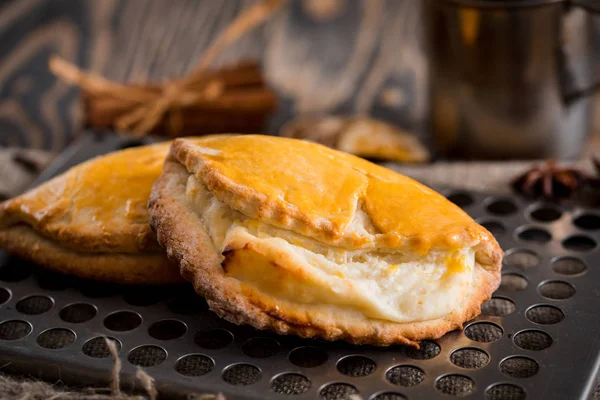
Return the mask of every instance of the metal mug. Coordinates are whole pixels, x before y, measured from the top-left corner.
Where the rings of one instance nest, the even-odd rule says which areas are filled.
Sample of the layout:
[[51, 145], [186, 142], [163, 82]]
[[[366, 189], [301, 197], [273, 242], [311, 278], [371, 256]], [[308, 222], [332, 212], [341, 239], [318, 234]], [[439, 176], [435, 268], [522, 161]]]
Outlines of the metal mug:
[[444, 156], [477, 159], [522, 159], [545, 158], [572, 159], [578, 156], [592, 127], [593, 101], [587, 96], [599, 87], [593, 83], [595, 58], [592, 22], [588, 11], [600, 12], [600, 0], [426, 0], [423, 12], [430, 68], [429, 75], [430, 128], [437, 152]]

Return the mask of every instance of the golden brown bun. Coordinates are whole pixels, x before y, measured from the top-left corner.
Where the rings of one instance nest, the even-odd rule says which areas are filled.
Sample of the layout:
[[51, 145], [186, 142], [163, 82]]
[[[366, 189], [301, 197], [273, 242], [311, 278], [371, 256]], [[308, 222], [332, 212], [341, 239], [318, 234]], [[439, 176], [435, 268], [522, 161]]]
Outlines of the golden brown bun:
[[0, 247], [23, 258], [33, 261], [47, 268], [81, 277], [128, 284], [153, 284], [182, 282], [181, 275], [165, 256], [148, 224], [147, 202], [152, 184], [159, 176], [170, 142], [120, 151], [88, 161], [71, 169], [63, 174], [20, 196], [0, 204]]
[[3, 247], [9, 252], [58, 272], [83, 278], [125, 284], [137, 285], [141, 284], [156, 285], [183, 282], [178, 270], [167, 258], [163, 253], [152, 252], [132, 253], [102, 253], [78, 252], [62, 247], [38, 234], [32, 229], [25, 225], [18, 225], [0, 233], [0, 241]]
[[[290, 139], [250, 135], [195, 143], [182, 139], [174, 142], [160, 178], [155, 182], [149, 204], [151, 224], [156, 231], [159, 242], [216, 313], [234, 323], [244, 323], [286, 334], [379, 345], [414, 344], [422, 339], [439, 337], [477, 315], [483, 302], [487, 300], [499, 284], [502, 252], [492, 235], [445, 198], [406, 177], [352, 156], [311, 143]], [[441, 316], [437, 306], [418, 301], [420, 294], [409, 287], [396, 289], [384, 285], [422, 267], [437, 275], [435, 286], [425, 283], [426, 279], [414, 279], [415, 285], [424, 285], [427, 297], [450, 309]], [[361, 289], [375, 283], [380, 284], [382, 296], [396, 301], [401, 289], [416, 299], [400, 311]], [[422, 311], [434, 316], [425, 320], [417, 319]], [[453, 295], [451, 299], [436, 295], [438, 286], [441, 292]]]
[[428, 151], [415, 136], [387, 122], [365, 117], [348, 117], [327, 116], [323, 117], [303, 118], [286, 123], [281, 130], [282, 136], [299, 139], [309, 140], [332, 148], [363, 157], [405, 163], [424, 163], [430, 161], [430, 155]]

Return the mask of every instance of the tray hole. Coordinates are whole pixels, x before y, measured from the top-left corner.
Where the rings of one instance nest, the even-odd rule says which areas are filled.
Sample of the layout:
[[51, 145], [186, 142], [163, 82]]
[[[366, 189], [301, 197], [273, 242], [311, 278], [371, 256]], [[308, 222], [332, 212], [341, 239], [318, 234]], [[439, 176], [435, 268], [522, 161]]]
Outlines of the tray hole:
[[425, 360], [434, 358], [439, 355], [441, 350], [439, 345], [435, 342], [426, 340], [420, 343], [420, 350], [413, 347], [405, 346], [403, 348], [403, 353], [408, 357], [417, 360]]
[[399, 365], [401, 366], [396, 366], [388, 370], [386, 374], [386, 379], [391, 383], [398, 386], [409, 387], [416, 386], [420, 384], [425, 378], [425, 372], [419, 368], [409, 365]]
[[203, 348], [210, 349], [218, 349], [223, 348], [231, 344], [234, 338], [232, 333], [227, 330], [221, 329], [211, 329], [197, 332], [194, 338], [195, 343], [199, 346]]
[[485, 396], [487, 400], [522, 400], [526, 399], [526, 394], [522, 388], [513, 384], [504, 383], [502, 384], [494, 385], [486, 391]]
[[49, 297], [45, 296], [36, 295], [27, 297], [21, 300], [17, 303], [16, 308], [20, 313], [28, 315], [38, 315], [44, 313], [48, 311], [52, 308], [54, 304], [53, 300]]
[[456, 350], [450, 355], [450, 359], [453, 364], [458, 366], [462, 368], [471, 369], [476, 369], [481, 368], [488, 364], [490, 358], [488, 354], [484, 351], [480, 349], [476, 348], [462, 348]]
[[495, 236], [499, 236], [505, 233], [506, 229], [504, 225], [498, 221], [492, 220], [486, 220], [479, 222], [482, 226]]
[[575, 218], [573, 222], [577, 227], [586, 230], [596, 230], [600, 229], [600, 216], [593, 214], [582, 214]]
[[[263, 330], [259, 330], [249, 325], [241, 325], [235, 327], [235, 336], [238, 341], [242, 343], [249, 339], [256, 337], [266, 338], [269, 339], [264, 335], [268, 333]], [[290, 337], [284, 336], [278, 338], [281, 339], [287, 338], [291, 339]]]
[[118, 285], [110, 283], [106, 283], [94, 281], [83, 281], [80, 283], [81, 287], [80, 292], [85, 296], [91, 298], [104, 298], [113, 296], [119, 293], [120, 289]]
[[134, 312], [130, 311], [119, 311], [107, 316], [104, 320], [104, 326], [108, 329], [115, 331], [125, 331], [132, 330], [138, 327], [142, 322], [142, 317], [138, 314]]
[[539, 366], [537, 362], [530, 358], [522, 356], [513, 356], [502, 361], [499, 367], [502, 373], [508, 376], [516, 378], [528, 378], [533, 376], [537, 374], [539, 370]]
[[19, 282], [24, 280], [28, 278], [32, 273], [32, 267], [30, 263], [23, 260], [12, 257], [7, 257], [9, 258], [5, 261], [5, 265], [0, 268], [0, 280], [7, 282]]
[[152, 324], [148, 330], [149, 335], [154, 338], [160, 340], [173, 340], [178, 338], [184, 335], [187, 330], [187, 326], [182, 322], [178, 320], [170, 319], [166, 319]]
[[259, 381], [261, 377], [261, 372], [259, 368], [253, 365], [249, 364], [242, 363], [233, 365], [225, 369], [222, 375], [222, 379], [226, 382], [232, 385], [239, 386], [245, 386], [253, 384]]
[[36, 277], [38, 285], [43, 289], [51, 291], [61, 291], [73, 286], [74, 279], [73, 277], [46, 270], [41, 270], [36, 272]]
[[533, 251], [529, 250], [519, 249], [514, 250], [509, 250], [505, 256], [503, 260], [504, 265], [512, 267], [519, 268], [525, 270], [535, 267], [540, 264], [540, 258], [538, 254]]
[[556, 207], [550, 204], [547, 204], [539, 206], [530, 212], [530, 216], [535, 220], [542, 222], [552, 222], [557, 220], [562, 217], [562, 211]]
[[75, 340], [76, 336], [74, 332], [68, 329], [58, 328], [53, 328], [55, 329], [50, 329], [43, 332], [37, 337], [37, 341], [38, 345], [47, 349], [60, 349], [68, 346], [72, 344]]
[[540, 306], [535, 306], [527, 310], [526, 317], [532, 322], [543, 325], [549, 325], [556, 324], [560, 322], [564, 319], [564, 313], [558, 307], [547, 305], [538, 305]]
[[323, 364], [327, 361], [328, 357], [327, 353], [323, 350], [316, 347], [309, 346], [305, 347], [300, 347], [293, 350], [289, 355], [289, 359], [291, 363], [297, 366], [307, 368], [313, 368], [319, 366]]
[[142, 345], [130, 351], [128, 357], [128, 361], [133, 365], [144, 367], [150, 367], [158, 365], [165, 361], [167, 357], [167, 352], [162, 348], [158, 346], [152, 345]]
[[509, 199], [496, 199], [488, 204], [486, 208], [488, 212], [492, 214], [504, 216], [512, 214], [517, 211], [517, 207], [513, 201]]
[[11, 298], [11, 294], [8, 290], [4, 288], [0, 288], [0, 304], [4, 304], [5, 303]]
[[440, 377], [436, 382], [435, 387], [441, 393], [453, 396], [465, 396], [475, 391], [475, 382], [470, 378], [466, 376], [462, 375], [453, 374]]
[[586, 264], [581, 260], [577, 258], [573, 257], [563, 257], [558, 259], [557, 259], [552, 262], [552, 268], [554, 272], [558, 274], [571, 276], [584, 274], [587, 270]]
[[493, 323], [487, 322], [476, 322], [466, 327], [464, 331], [465, 335], [470, 339], [474, 341], [485, 343], [495, 342], [500, 339], [503, 335], [503, 331], [501, 327]]
[[351, 377], [362, 377], [367, 376], [373, 373], [376, 369], [376, 365], [374, 361], [367, 357], [363, 356], [355, 355], [351, 355], [343, 358], [338, 361], [337, 366], [338, 371], [342, 374]]
[[528, 284], [527, 280], [523, 276], [516, 274], [509, 273], [507, 274], [503, 274], [501, 278], [501, 282], [499, 288], [500, 291], [514, 292], [521, 291], [527, 288]]
[[468, 207], [474, 203], [474, 199], [471, 195], [466, 192], [453, 192], [447, 196], [447, 199], [456, 205], [462, 208]]
[[381, 393], [374, 397], [371, 397], [371, 400], [407, 400], [407, 397], [399, 393], [389, 392], [384, 392], [386, 393]]
[[65, 307], [60, 311], [59, 315], [62, 320], [66, 322], [73, 323], [83, 323], [88, 321], [94, 318], [97, 313], [97, 309], [94, 305], [86, 303], [75, 303], [77, 304], [72, 304]]
[[192, 289], [188, 287], [186, 290], [183, 290], [183, 294], [178, 295], [168, 300], [168, 308], [173, 312], [177, 314], [186, 315], [198, 314], [200, 312], [208, 310], [208, 306], [205, 299], [200, 296]]
[[550, 281], [540, 284], [539, 291], [540, 295], [546, 298], [556, 300], [562, 300], [567, 299], [574, 296], [577, 290], [570, 284], [566, 282], [562, 281]]
[[522, 227], [517, 229], [518, 235], [519, 240], [535, 243], [542, 244], [548, 243], [552, 239], [552, 235], [546, 230], [541, 228], [533, 227], [528, 227], [524, 228]]
[[23, 338], [30, 334], [32, 330], [32, 326], [28, 322], [24, 321], [16, 320], [10, 320], [0, 324], [0, 340], [15, 340]]
[[390, 392], [386, 392], [377, 395], [371, 398], [371, 400], [407, 400], [407, 398], [403, 395], [398, 393]]
[[595, 240], [587, 236], [581, 235], [573, 235], [563, 240], [562, 244], [564, 248], [572, 251], [583, 252], [587, 252], [594, 249], [596, 246]]
[[308, 391], [311, 386], [311, 383], [309, 379], [303, 375], [296, 373], [285, 373], [275, 377], [271, 383], [271, 389], [275, 392], [280, 394], [289, 395], [297, 395], [302, 394]]
[[186, 376], [201, 376], [211, 372], [215, 365], [213, 360], [209, 357], [204, 355], [196, 354], [190, 354], [192, 355], [187, 355], [179, 359], [176, 363], [174, 369], [180, 374]]
[[527, 350], [536, 351], [540, 351], [544, 350], [548, 348], [552, 345], [552, 338], [546, 333], [542, 331], [536, 330], [527, 330], [518, 333], [514, 336], [513, 340], [516, 345], [520, 348]]
[[251, 357], [256, 358], [264, 358], [271, 357], [275, 355], [279, 352], [280, 348], [279, 344], [276, 340], [266, 337], [257, 337], [246, 340], [242, 345], [242, 349], [243, 353]]
[[90, 357], [97, 358], [106, 358], [110, 356], [110, 352], [108, 347], [106, 343], [106, 339], [110, 340], [115, 343], [118, 352], [122, 348], [121, 342], [114, 338], [110, 337], [96, 337], [89, 340], [84, 344], [82, 348], [82, 352], [86, 355]]
[[143, 307], [152, 305], [158, 303], [163, 297], [163, 290], [157, 290], [157, 288], [151, 287], [145, 287], [141, 288], [137, 287], [136, 288], [132, 288], [125, 293], [123, 297], [126, 302], [131, 305], [135, 306], [139, 306]]
[[501, 297], [494, 297], [482, 305], [481, 310], [484, 315], [491, 316], [502, 317], [507, 316], [513, 314], [516, 310], [516, 306], [514, 302], [509, 299]]
[[319, 393], [320, 400], [349, 400], [352, 398], [350, 396], [359, 394], [358, 389], [352, 385], [344, 383], [332, 383], [322, 388]]

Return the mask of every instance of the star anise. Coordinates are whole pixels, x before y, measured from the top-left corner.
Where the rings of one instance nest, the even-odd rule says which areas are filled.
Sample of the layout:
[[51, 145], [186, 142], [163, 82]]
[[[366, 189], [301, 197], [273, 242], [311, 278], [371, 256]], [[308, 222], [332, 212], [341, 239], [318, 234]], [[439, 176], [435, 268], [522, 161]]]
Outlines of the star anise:
[[554, 161], [548, 161], [544, 164], [533, 168], [516, 178], [512, 183], [513, 188], [519, 193], [530, 198], [543, 198], [547, 200], [560, 202], [570, 199], [577, 194], [589, 178], [583, 172], [573, 168], [565, 168], [557, 166]]

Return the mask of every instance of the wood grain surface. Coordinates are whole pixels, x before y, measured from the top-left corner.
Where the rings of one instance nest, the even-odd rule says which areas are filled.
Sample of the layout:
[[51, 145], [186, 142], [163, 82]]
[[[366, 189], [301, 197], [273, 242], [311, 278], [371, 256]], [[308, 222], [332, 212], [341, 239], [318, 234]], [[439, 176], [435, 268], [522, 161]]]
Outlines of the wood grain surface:
[[[254, 2], [247, 0], [0, 0], [0, 146], [15, 146], [59, 151], [78, 134], [81, 117], [78, 90], [56, 80], [47, 67], [48, 56], [57, 54], [78, 65], [116, 80], [139, 82], [180, 76], [190, 69], [215, 37], [244, 9]], [[427, 65], [422, 38], [420, 0], [288, 0], [287, 4], [267, 24], [252, 32], [222, 54], [214, 64], [221, 65], [248, 58], [255, 58], [262, 63], [270, 84], [281, 96], [281, 106], [266, 129], [274, 134], [285, 121], [299, 114], [370, 114], [389, 121], [422, 137], [426, 117]]]
[[[14, 0], [1, 2], [0, 15], [0, 145], [37, 148], [59, 151], [77, 135], [81, 116], [77, 90], [56, 80], [47, 69], [47, 59], [52, 54], [58, 54], [70, 61], [115, 80], [139, 82], [179, 76], [190, 70], [214, 37], [241, 11], [253, 2], [243, 0]], [[292, 115], [331, 113], [345, 114], [370, 113], [394, 122], [406, 129], [419, 131], [424, 117], [426, 68], [419, 25], [419, 2], [412, 0], [292, 0], [265, 25], [252, 32], [222, 54], [214, 64], [221, 65], [247, 58], [255, 58], [262, 62], [270, 84], [282, 97], [281, 106], [267, 129], [273, 133]]]

